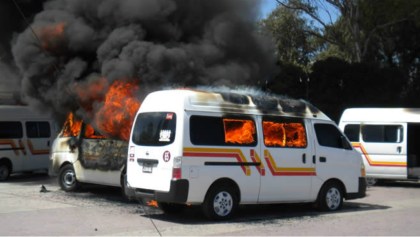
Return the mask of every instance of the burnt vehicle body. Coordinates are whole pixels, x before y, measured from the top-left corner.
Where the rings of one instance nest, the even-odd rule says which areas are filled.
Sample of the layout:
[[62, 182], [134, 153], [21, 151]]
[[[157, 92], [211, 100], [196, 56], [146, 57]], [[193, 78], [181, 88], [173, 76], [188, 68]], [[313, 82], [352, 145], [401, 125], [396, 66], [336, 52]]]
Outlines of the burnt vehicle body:
[[70, 129], [68, 123], [64, 125], [63, 129], [56, 138], [54, 142], [51, 150], [49, 172], [49, 176], [58, 176], [58, 182], [61, 188], [66, 191], [75, 191], [80, 187], [81, 183], [86, 183], [122, 187], [124, 178], [127, 153], [127, 142], [122, 140], [110, 139], [96, 133], [90, 125], [81, 122], [75, 125]]

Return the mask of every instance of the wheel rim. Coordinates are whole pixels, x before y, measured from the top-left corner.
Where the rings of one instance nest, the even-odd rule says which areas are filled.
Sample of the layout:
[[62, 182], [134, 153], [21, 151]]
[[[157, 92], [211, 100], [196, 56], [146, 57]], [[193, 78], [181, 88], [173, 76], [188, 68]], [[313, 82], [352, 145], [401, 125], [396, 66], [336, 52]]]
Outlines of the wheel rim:
[[329, 189], [326, 195], [326, 203], [328, 207], [330, 210], [334, 210], [338, 208], [341, 203], [341, 196], [340, 191], [336, 188], [333, 188]]
[[233, 199], [229, 192], [219, 192], [215, 197], [213, 203], [213, 205], [215, 213], [219, 216], [226, 216], [230, 214], [233, 208]]
[[70, 187], [74, 185], [76, 181], [75, 175], [73, 171], [72, 170], [68, 170], [64, 173], [63, 178], [63, 183], [66, 187]]
[[367, 184], [368, 186], [372, 186], [376, 184], [377, 180], [374, 178], [366, 178]]

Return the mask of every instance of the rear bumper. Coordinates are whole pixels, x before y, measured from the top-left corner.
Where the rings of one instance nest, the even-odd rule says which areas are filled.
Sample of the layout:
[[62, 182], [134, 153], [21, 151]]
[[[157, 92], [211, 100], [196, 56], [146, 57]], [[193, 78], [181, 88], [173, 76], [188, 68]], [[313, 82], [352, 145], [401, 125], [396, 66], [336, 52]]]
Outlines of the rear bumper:
[[153, 199], [159, 202], [178, 203], [186, 203], [188, 196], [189, 184], [188, 180], [182, 179], [180, 180], [175, 180], [171, 181], [170, 188], [169, 192], [161, 192], [153, 190], [134, 188], [130, 187], [128, 183], [125, 188], [125, 192], [126, 196], [130, 199]]
[[359, 177], [359, 188], [357, 193], [347, 193], [346, 198], [346, 200], [356, 199], [358, 198], [362, 198], [366, 196], [366, 191], [367, 185], [366, 178], [364, 177]]

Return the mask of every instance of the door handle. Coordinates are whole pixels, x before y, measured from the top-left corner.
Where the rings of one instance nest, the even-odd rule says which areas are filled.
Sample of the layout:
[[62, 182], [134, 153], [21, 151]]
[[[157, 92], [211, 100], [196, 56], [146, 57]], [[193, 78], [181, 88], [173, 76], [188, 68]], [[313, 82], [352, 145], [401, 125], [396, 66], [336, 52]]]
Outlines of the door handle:
[[397, 147], [397, 152], [400, 153], [401, 153], [402, 149], [402, 147], [400, 146]]
[[312, 160], [313, 164], [317, 163], [316, 162], [316, 157], [317, 156], [313, 155]]
[[320, 162], [326, 162], [326, 157], [320, 157]]
[[305, 152], [302, 156], [302, 162], [305, 163], [306, 163], [306, 156]]

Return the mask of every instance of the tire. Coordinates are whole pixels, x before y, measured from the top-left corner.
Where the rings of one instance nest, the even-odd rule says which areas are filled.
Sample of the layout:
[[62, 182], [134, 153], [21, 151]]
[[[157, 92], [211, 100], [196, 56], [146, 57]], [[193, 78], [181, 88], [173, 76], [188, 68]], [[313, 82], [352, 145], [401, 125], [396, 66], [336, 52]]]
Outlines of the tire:
[[374, 178], [366, 178], [367, 185], [369, 186], [373, 186], [378, 183], [378, 180]]
[[182, 204], [168, 203], [162, 202], [158, 202], [158, 205], [159, 207], [164, 213], [169, 214], [176, 214], [182, 212], [185, 208], [186, 206]]
[[233, 216], [237, 209], [239, 203], [237, 194], [231, 186], [225, 185], [218, 185], [211, 188], [208, 192], [202, 205], [203, 212], [206, 217], [212, 220], [225, 220], [229, 219]]
[[60, 169], [58, 178], [58, 182], [62, 190], [63, 190], [67, 192], [76, 191], [79, 187], [80, 185], [76, 178], [76, 175], [73, 166], [70, 164], [66, 164]]
[[322, 211], [335, 211], [341, 209], [343, 204], [343, 192], [341, 187], [342, 186], [335, 182], [329, 182], [324, 185], [321, 190], [318, 196], [317, 205], [319, 210]]
[[7, 164], [3, 163], [1, 164], [0, 165], [0, 181], [4, 181], [8, 179], [10, 175], [11, 171], [10, 167]]

